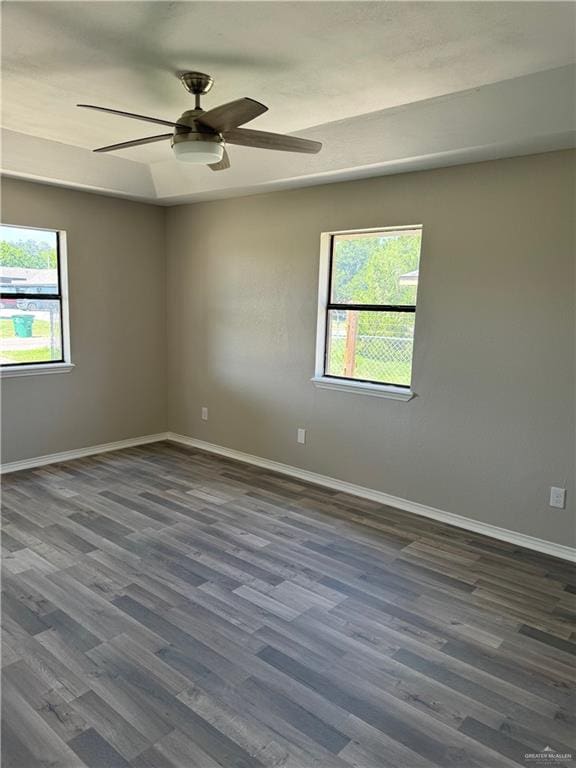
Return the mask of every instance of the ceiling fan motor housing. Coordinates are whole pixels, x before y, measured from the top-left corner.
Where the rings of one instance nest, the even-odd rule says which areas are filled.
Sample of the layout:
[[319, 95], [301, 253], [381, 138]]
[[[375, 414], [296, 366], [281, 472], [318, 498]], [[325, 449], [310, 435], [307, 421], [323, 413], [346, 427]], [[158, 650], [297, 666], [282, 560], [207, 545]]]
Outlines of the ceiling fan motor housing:
[[[224, 142], [222, 136], [211, 128], [196, 121], [196, 118], [203, 113], [203, 109], [195, 109], [184, 112], [178, 120], [171, 141], [172, 148], [176, 144], [184, 142], [197, 141], [220, 143]], [[181, 126], [186, 124], [190, 129]]]
[[196, 118], [204, 112], [198, 108], [183, 113], [174, 129], [174, 133], [171, 139], [171, 145], [177, 159], [187, 162], [218, 163], [222, 160], [224, 152], [224, 140], [220, 133], [209, 127], [197, 122]]

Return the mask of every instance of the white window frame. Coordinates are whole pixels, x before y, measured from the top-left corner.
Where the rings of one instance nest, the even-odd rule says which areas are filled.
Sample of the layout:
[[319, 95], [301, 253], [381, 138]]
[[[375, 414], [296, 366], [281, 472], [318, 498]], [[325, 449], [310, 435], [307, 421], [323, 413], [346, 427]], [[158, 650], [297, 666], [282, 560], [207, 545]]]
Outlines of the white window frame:
[[0, 366], [0, 378], [6, 378], [49, 374], [68, 373], [73, 370], [74, 366], [71, 360], [69, 309], [68, 258], [66, 231], [47, 227], [30, 226], [26, 224], [14, 224], [2, 221], [3, 226], [12, 227], [22, 229], [56, 233], [58, 238], [58, 257], [61, 304], [62, 348], [63, 361], [38, 363], [8, 365]]
[[411, 386], [405, 387], [344, 379], [327, 376], [324, 372], [325, 364], [327, 320], [327, 308], [329, 298], [332, 239], [335, 235], [358, 234], [372, 234], [389, 231], [394, 232], [405, 230], [422, 229], [422, 224], [363, 229], [341, 230], [321, 233], [320, 244], [318, 303], [315, 365], [315, 374], [311, 379], [315, 387], [322, 389], [334, 390], [349, 393], [373, 396], [407, 402], [416, 396]]

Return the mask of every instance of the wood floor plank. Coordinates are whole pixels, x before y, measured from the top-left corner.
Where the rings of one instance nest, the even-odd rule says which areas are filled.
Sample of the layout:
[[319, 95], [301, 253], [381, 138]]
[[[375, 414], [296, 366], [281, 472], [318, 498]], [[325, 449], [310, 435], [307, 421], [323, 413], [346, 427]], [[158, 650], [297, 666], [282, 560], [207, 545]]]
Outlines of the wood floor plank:
[[32, 765], [37, 764], [41, 766], [49, 765], [54, 768], [84, 768], [86, 764], [82, 760], [77, 758], [74, 753], [66, 743], [56, 732], [40, 715], [29, 701], [22, 696], [9, 680], [5, 678], [2, 691], [5, 703], [3, 707], [3, 720], [8, 726], [9, 730], [32, 756]]
[[12, 768], [381, 768], [510, 768], [525, 764], [524, 754], [550, 748], [576, 754], [574, 699], [576, 692], [576, 577], [572, 565], [385, 506], [182, 446], [161, 442], [7, 475], [3, 487], [3, 765]]
[[139, 732], [127, 721], [94, 692], [90, 690], [72, 702], [73, 709], [81, 715], [84, 721], [88, 722], [107, 743], [126, 760], [130, 760], [151, 746], [150, 740]]
[[110, 744], [107, 740], [102, 738], [92, 727], [72, 739], [69, 743], [71, 747], [79, 758], [90, 768], [129, 768], [129, 764]]

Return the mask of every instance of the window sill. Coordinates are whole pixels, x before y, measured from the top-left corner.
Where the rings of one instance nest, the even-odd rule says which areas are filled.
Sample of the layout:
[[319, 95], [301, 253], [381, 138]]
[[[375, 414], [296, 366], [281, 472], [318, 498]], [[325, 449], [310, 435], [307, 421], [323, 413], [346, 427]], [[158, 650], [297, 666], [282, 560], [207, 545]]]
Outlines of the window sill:
[[5, 378], [26, 376], [50, 374], [69, 373], [74, 368], [74, 364], [67, 362], [49, 364], [4, 366], [0, 370], [0, 377]]
[[349, 393], [366, 395], [404, 401], [408, 401], [415, 397], [415, 393], [412, 390], [401, 387], [396, 387], [392, 385], [383, 385], [358, 381], [358, 382], [340, 380], [328, 377], [318, 376], [311, 379], [315, 386], [319, 388], [335, 390]]

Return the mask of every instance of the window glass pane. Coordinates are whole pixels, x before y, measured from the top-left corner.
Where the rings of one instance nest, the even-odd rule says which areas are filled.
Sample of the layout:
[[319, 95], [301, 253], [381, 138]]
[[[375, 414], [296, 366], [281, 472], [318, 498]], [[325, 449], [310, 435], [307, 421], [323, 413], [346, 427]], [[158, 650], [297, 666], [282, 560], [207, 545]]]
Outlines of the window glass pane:
[[380, 312], [356, 310], [330, 310], [328, 314], [328, 324], [326, 366], [325, 375], [406, 386], [410, 386], [412, 360], [415, 312]]
[[25, 292], [34, 294], [59, 293], [57, 262], [57, 232], [0, 225], [0, 292], [5, 293]]
[[56, 300], [37, 299], [33, 297], [25, 299], [12, 299], [3, 297], [1, 301], [0, 318], [0, 363], [4, 365], [58, 361], [62, 360], [62, 344], [60, 302]]
[[416, 301], [421, 240], [421, 229], [410, 230], [384, 231], [379, 233], [335, 235], [333, 243], [331, 293], [331, 303], [364, 304], [413, 305]]

